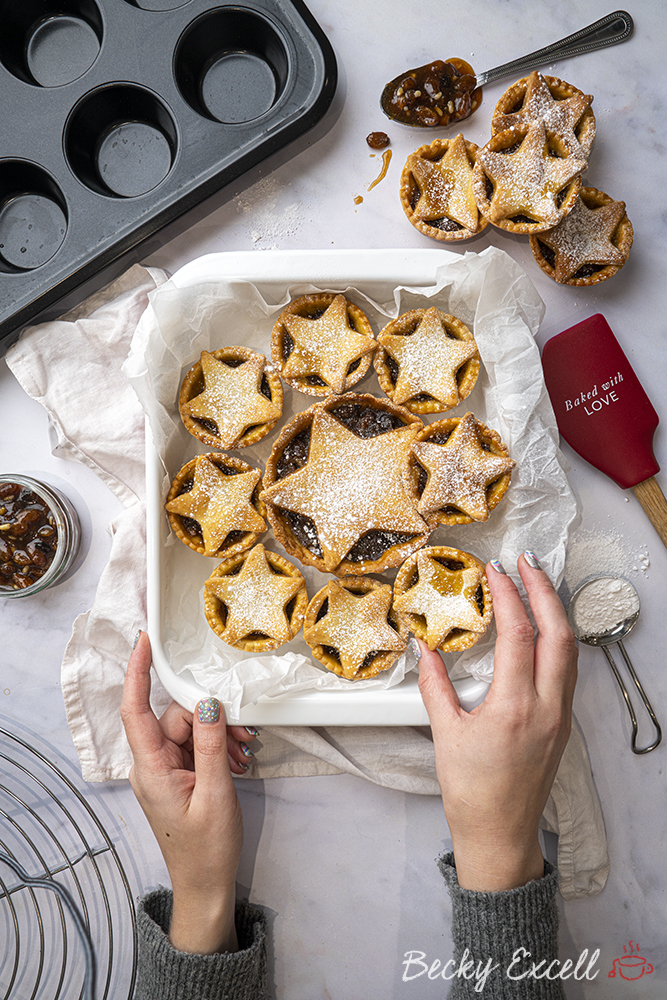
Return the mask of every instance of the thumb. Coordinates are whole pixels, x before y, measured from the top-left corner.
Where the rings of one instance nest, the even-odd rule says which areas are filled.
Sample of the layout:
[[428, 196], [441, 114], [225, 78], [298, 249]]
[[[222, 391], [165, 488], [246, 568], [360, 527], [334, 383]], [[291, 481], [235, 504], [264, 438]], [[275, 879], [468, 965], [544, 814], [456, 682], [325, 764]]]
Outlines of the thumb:
[[458, 714], [460, 710], [460, 702], [457, 694], [442, 658], [438, 652], [430, 650], [426, 643], [415, 638], [414, 642], [419, 646], [419, 690], [432, 726], [436, 724], [439, 719], [445, 719]]
[[221, 703], [215, 697], [208, 697], [198, 702], [193, 717], [193, 744], [196, 781], [198, 790], [213, 797], [221, 789], [232, 782], [227, 753], [227, 740], [226, 721]]

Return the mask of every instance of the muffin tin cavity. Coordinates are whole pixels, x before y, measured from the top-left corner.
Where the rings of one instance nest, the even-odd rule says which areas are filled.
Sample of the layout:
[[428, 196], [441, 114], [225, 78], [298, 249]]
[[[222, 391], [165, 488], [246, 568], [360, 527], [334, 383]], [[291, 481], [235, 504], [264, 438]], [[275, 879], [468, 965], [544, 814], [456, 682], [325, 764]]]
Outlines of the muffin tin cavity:
[[74, 109], [66, 127], [65, 150], [72, 170], [85, 185], [95, 192], [125, 198], [139, 196], [152, 190], [168, 176], [176, 152], [177, 136], [173, 119], [162, 102], [152, 93], [141, 88], [127, 85], [117, 85], [100, 89], [86, 96]]
[[270, 110], [283, 92], [288, 75], [288, 59], [285, 46], [276, 29], [266, 18], [252, 10], [230, 7], [211, 11], [195, 20], [185, 32], [176, 50], [175, 69], [177, 83], [183, 97], [194, 111], [212, 120], [227, 124], [238, 124], [252, 121]]
[[103, 35], [102, 18], [97, 4], [90, 0], [5, 0], [0, 5], [0, 21], [2, 28], [0, 35], [0, 60], [7, 70], [22, 81], [46, 88], [57, 87], [73, 82], [89, 70], [95, 62], [100, 51]]
[[42, 169], [33, 163], [17, 160], [0, 161], [0, 271], [7, 273], [33, 270], [44, 264], [54, 256], [64, 241], [67, 230], [67, 209], [62, 193], [53, 179]]
[[191, 2], [191, 0], [125, 0], [125, 2], [133, 6], [146, 10], [161, 12], [180, 8]]

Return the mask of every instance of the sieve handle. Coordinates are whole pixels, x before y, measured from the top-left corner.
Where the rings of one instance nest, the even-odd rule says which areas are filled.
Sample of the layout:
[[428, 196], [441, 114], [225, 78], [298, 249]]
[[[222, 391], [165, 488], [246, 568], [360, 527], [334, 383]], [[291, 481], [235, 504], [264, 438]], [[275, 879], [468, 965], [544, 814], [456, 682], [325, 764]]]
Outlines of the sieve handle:
[[653, 743], [643, 748], [636, 748], [636, 741], [638, 728], [636, 715], [627, 689], [608, 647], [604, 645], [602, 648], [623, 695], [630, 718], [632, 727], [631, 746], [632, 752], [638, 755], [649, 753], [659, 745], [662, 739], [662, 731], [654, 711], [630, 661], [622, 641], [619, 639], [617, 643], [620, 649], [627, 668], [656, 730], [656, 737]]

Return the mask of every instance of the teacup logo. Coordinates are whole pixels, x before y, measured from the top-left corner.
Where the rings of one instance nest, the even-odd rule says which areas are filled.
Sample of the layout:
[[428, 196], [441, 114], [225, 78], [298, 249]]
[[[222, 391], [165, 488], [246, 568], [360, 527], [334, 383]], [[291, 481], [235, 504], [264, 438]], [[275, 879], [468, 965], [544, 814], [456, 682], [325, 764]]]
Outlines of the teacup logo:
[[608, 974], [608, 978], [614, 978], [618, 974], [623, 978], [627, 980], [638, 980], [645, 974], [651, 974], [654, 970], [652, 965], [643, 957], [638, 954], [639, 950], [639, 945], [635, 943], [636, 951], [633, 948], [633, 942], [629, 941], [629, 946], [624, 946], [624, 956], [614, 959], [612, 969]]

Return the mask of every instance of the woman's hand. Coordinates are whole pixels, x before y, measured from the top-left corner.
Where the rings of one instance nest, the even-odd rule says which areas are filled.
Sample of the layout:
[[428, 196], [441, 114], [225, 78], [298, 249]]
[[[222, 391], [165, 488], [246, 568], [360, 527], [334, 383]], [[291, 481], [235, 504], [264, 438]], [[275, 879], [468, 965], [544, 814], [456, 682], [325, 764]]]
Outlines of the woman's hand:
[[517, 589], [501, 568], [487, 567], [498, 633], [492, 683], [484, 702], [469, 713], [463, 710], [440, 655], [420, 642], [420, 690], [431, 722], [438, 778], [452, 840], [459, 885], [478, 891], [497, 891], [516, 887], [543, 875], [544, 863], [538, 840], [538, 825], [569, 735], [576, 674], [577, 653], [574, 637], [561, 603], [550, 582], [531, 553], [519, 559], [518, 566], [539, 631], [537, 642]]
[[257, 735], [241, 727], [226, 727], [219, 702], [212, 697], [199, 703], [194, 717], [173, 701], [158, 721], [149, 704], [151, 653], [148, 635], [142, 632], [128, 665], [121, 710], [121, 716], [135, 761], [129, 776], [135, 794], [150, 823], [164, 857], [171, 878], [174, 898], [169, 940], [179, 950], [207, 954], [238, 949], [234, 922], [235, 882], [243, 837], [242, 815], [231, 773], [245, 773], [249, 753], [246, 743]]

